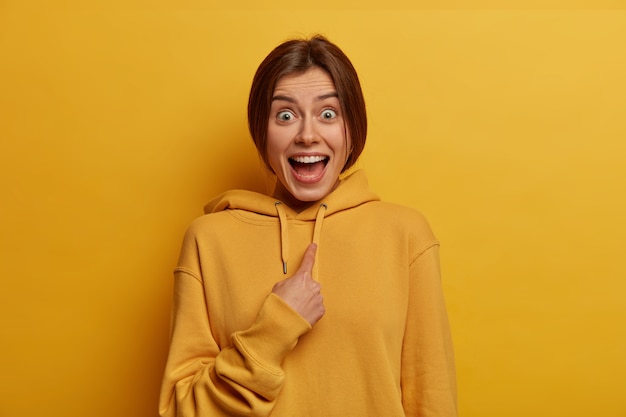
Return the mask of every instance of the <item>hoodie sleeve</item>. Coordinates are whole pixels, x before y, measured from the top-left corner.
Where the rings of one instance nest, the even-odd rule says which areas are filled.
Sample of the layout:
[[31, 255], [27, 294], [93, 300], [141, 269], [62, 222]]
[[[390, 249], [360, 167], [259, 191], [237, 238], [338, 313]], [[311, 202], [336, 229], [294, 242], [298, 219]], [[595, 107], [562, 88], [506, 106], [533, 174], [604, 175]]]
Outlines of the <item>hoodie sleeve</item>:
[[211, 332], [207, 311], [202, 280], [191, 268], [179, 267], [175, 273], [174, 296], [170, 347], [160, 397], [159, 414], [164, 417], [225, 416], [267, 416], [273, 408], [284, 381], [284, 374], [281, 364], [286, 355], [294, 348], [300, 336], [310, 330], [310, 325], [275, 294], [270, 294], [265, 300], [254, 323], [247, 329], [233, 333], [231, 345], [220, 349]]
[[402, 373], [401, 377], [403, 404], [407, 417], [457, 417], [456, 386], [456, 376], [451, 337], [440, 277], [439, 244], [432, 244], [415, 258], [410, 265], [410, 282], [408, 315], [402, 354]]

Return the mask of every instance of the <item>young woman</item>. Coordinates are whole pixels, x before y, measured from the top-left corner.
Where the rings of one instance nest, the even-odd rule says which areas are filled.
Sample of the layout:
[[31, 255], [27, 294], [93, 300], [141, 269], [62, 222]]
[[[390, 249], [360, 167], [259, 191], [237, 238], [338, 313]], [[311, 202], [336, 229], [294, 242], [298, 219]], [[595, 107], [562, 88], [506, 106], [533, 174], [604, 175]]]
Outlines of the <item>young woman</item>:
[[364, 100], [356, 72], [342, 50], [319, 35], [310, 39], [286, 41], [271, 52], [259, 67], [253, 81], [248, 105], [249, 129], [261, 157], [278, 180], [271, 196], [240, 190], [226, 192], [205, 206], [206, 215], [193, 222], [186, 234], [175, 276], [175, 294], [170, 351], [161, 392], [160, 411], [161, 416], [382, 417], [452, 417], [457, 415], [455, 373], [450, 334], [440, 280], [438, 243], [424, 218], [414, 210], [383, 202], [368, 188], [365, 174], [359, 170], [344, 178], [343, 172], [353, 165], [364, 148], [367, 124]]

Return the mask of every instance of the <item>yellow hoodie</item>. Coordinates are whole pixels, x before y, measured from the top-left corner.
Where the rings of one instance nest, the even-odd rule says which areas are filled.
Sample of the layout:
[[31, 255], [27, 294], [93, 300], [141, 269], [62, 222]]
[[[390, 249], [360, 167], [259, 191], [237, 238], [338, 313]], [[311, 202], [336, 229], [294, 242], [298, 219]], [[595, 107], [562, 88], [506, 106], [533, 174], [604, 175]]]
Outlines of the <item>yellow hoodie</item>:
[[[457, 415], [455, 373], [451, 340], [441, 285], [437, 242], [423, 216], [411, 209], [383, 202], [369, 190], [364, 172], [358, 171], [344, 180], [328, 197], [298, 214], [269, 196], [241, 190], [226, 192], [204, 207], [207, 214], [192, 222], [185, 237], [176, 273], [170, 349], [160, 398], [160, 414], [165, 417], [220, 416], [320, 417], [452, 417]], [[297, 270], [306, 247], [312, 240], [319, 244], [313, 277], [321, 283], [326, 313], [313, 327], [271, 291], [274, 284]]]

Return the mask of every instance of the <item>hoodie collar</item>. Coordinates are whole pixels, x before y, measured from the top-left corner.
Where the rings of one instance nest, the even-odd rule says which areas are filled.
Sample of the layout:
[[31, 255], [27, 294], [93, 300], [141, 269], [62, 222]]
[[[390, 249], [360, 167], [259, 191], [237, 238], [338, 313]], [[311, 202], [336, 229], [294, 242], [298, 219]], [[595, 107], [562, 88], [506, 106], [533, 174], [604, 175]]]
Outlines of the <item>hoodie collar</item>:
[[232, 209], [244, 210], [273, 218], [277, 218], [280, 226], [281, 258], [283, 274], [287, 274], [290, 245], [289, 241], [288, 220], [315, 221], [312, 241], [318, 245], [312, 278], [317, 279], [319, 245], [324, 218], [339, 212], [353, 208], [365, 203], [379, 200], [378, 196], [369, 190], [365, 173], [359, 170], [341, 180], [337, 188], [322, 200], [314, 203], [306, 209], [299, 213], [288, 206], [283, 202], [259, 193], [242, 190], [234, 190], [224, 193], [213, 200], [204, 207], [205, 214]]
[[[358, 170], [342, 179], [336, 189], [324, 198], [299, 213], [285, 204], [282, 204], [287, 218], [305, 221], [316, 221], [320, 204], [326, 204], [325, 216], [329, 216], [335, 213], [352, 208], [367, 202], [381, 200], [376, 194], [369, 190], [366, 174], [363, 170]], [[219, 195], [205, 206], [203, 211], [207, 214], [230, 209], [239, 209], [273, 217], [278, 216], [275, 204], [278, 200], [270, 196], [255, 192], [243, 190], [232, 190]]]

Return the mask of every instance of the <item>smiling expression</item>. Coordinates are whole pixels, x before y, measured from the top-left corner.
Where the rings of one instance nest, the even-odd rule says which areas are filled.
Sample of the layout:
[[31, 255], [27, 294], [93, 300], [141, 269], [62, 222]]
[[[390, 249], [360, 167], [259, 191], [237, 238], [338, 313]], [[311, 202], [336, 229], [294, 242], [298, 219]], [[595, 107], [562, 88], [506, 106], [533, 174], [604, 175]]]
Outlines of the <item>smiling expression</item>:
[[269, 163], [278, 179], [273, 197], [279, 198], [295, 209], [306, 207], [311, 203], [322, 199], [332, 192], [339, 182], [339, 176], [345, 166], [350, 146], [350, 139], [346, 129], [341, 107], [333, 80], [327, 72], [318, 67], [313, 67], [305, 72], [283, 76], [277, 83], [273, 95], [267, 134], [267, 151]]

